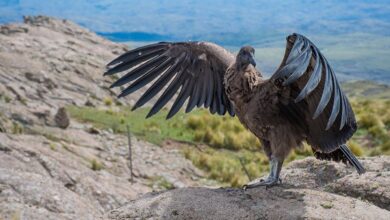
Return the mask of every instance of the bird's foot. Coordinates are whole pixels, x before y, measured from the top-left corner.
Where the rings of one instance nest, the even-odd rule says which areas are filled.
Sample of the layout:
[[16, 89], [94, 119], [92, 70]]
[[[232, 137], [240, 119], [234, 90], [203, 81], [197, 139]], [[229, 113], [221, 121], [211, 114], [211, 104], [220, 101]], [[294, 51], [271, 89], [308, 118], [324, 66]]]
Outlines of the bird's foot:
[[247, 189], [259, 187], [263, 186], [267, 189], [282, 183], [282, 180], [279, 178], [277, 178], [270, 176], [268, 178], [264, 180], [262, 179], [258, 182], [250, 184], [247, 184], [243, 186], [243, 190], [247, 190]]

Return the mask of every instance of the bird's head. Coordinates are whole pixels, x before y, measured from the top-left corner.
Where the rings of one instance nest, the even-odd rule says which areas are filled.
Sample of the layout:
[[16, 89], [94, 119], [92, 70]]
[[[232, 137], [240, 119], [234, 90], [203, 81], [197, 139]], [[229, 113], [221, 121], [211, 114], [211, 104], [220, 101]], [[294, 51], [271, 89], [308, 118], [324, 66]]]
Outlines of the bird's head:
[[237, 55], [236, 61], [237, 65], [241, 68], [245, 68], [250, 64], [252, 64], [255, 68], [256, 64], [254, 57], [255, 51], [253, 47], [249, 46], [245, 46], [243, 47], [242, 47]]

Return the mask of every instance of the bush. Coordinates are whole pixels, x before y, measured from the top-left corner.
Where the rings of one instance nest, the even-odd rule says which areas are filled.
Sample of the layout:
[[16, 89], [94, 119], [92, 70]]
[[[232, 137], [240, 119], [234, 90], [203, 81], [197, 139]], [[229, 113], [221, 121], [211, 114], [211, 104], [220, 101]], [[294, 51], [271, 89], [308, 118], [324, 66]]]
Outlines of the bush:
[[12, 131], [13, 134], [22, 134], [24, 132], [24, 128], [23, 125], [18, 122], [13, 122]]
[[299, 156], [307, 157], [308, 156], [312, 156], [313, 154], [311, 146], [310, 146], [306, 143], [305, 142], [302, 146], [296, 149], [295, 150], [296, 155]]
[[228, 183], [229, 185], [234, 187], [241, 186], [249, 181], [247, 176], [240, 162], [240, 158], [252, 179], [259, 177], [263, 172], [268, 172], [268, 159], [262, 153], [243, 150], [236, 152], [225, 150], [215, 150], [211, 148], [208, 148], [203, 152], [197, 150], [192, 148], [186, 148], [184, 152], [185, 157], [193, 162], [194, 165], [207, 172], [210, 178], [217, 180], [224, 183]]
[[98, 161], [96, 159], [92, 159], [91, 162], [91, 169], [95, 171], [98, 171], [103, 169], [104, 168], [103, 165], [104, 164], [102, 164]]
[[357, 156], [363, 156], [364, 154], [363, 148], [357, 143], [355, 141], [351, 140], [350, 140], [347, 145], [348, 145], [353, 154]]
[[258, 139], [250, 132], [244, 128], [237, 118], [214, 116], [204, 111], [203, 114], [190, 116], [186, 122], [187, 127], [192, 130], [194, 130], [194, 135], [193, 140], [205, 143], [215, 148], [224, 148], [232, 150], [249, 149], [254, 150], [260, 148], [260, 143]]
[[373, 114], [367, 113], [362, 113], [358, 118], [358, 123], [360, 128], [364, 128], [368, 129], [374, 126], [383, 126], [383, 123], [381, 122], [379, 117]]
[[390, 105], [389, 108], [387, 112], [383, 114], [382, 118], [383, 122], [385, 125], [385, 126], [390, 127]]
[[203, 129], [205, 126], [204, 120], [202, 120], [202, 118], [198, 115], [192, 115], [194, 116], [190, 116], [187, 121], [187, 126], [191, 129], [195, 130], [199, 129]]
[[211, 139], [209, 143], [212, 146], [218, 148], [222, 148], [224, 147], [225, 139], [225, 135], [220, 131], [213, 131], [211, 135]]
[[388, 140], [384, 142], [380, 147], [380, 148], [383, 152], [390, 153], [390, 140]]
[[111, 106], [113, 104], [113, 100], [109, 97], [105, 97], [103, 101], [106, 106]]
[[376, 125], [371, 127], [368, 130], [369, 134], [371, 134], [374, 138], [383, 139], [387, 136], [387, 133], [384, 127], [385, 126]]
[[153, 188], [158, 187], [156, 188], [166, 190], [173, 189], [176, 187], [174, 185], [162, 176], [153, 176], [151, 179], [151, 184], [148, 185]]

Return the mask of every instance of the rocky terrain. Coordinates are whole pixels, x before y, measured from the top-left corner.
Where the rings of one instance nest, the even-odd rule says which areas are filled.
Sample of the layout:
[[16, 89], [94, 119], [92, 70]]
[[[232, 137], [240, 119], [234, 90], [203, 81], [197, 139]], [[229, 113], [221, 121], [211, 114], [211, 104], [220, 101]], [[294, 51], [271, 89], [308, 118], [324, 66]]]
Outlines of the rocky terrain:
[[[127, 136], [115, 133], [111, 130], [98, 129], [89, 124], [79, 122], [69, 117], [64, 107], [72, 105], [106, 108], [105, 99], [115, 100], [115, 93], [107, 88], [114, 79], [101, 76], [107, 62], [127, 50], [126, 46], [108, 41], [69, 21], [40, 16], [24, 18], [24, 24], [10, 24], [0, 26], [0, 219], [160, 219], [240, 219], [292, 219], [296, 218], [361, 219], [390, 219], [390, 157], [365, 158], [362, 163], [369, 169], [366, 174], [359, 176], [351, 169], [346, 169], [345, 165], [308, 159], [292, 163], [283, 173], [283, 185], [267, 190], [261, 188], [244, 191], [237, 189], [217, 189], [218, 184], [205, 178], [205, 174], [185, 159], [177, 145], [166, 143], [162, 148], [132, 137], [133, 178], [131, 178], [128, 160], [129, 153]], [[132, 105], [142, 91], [130, 97], [116, 102], [123, 105]]]
[[[127, 201], [147, 192], [175, 187], [197, 186], [214, 183], [203, 178], [203, 173], [182, 156], [179, 150], [168, 145], [163, 148], [132, 138], [134, 177], [131, 182], [128, 164], [128, 141], [126, 136], [115, 134], [110, 130], [99, 130], [87, 124], [83, 124], [68, 118], [61, 110], [64, 106], [71, 105], [105, 107], [104, 102], [106, 98], [114, 99], [114, 93], [106, 88], [110, 85], [111, 79], [102, 77], [106, 64], [118, 54], [127, 50], [126, 46], [108, 41], [69, 21], [40, 16], [25, 18], [24, 24], [12, 24], [0, 26], [0, 219], [96, 219], [111, 209], [120, 207]], [[120, 100], [125, 104], [131, 104], [139, 93], [127, 99]]]
[[246, 190], [227, 188], [212, 189], [206, 188], [186, 188], [157, 193], [149, 193], [136, 200], [130, 202], [121, 208], [111, 211], [107, 216], [111, 219], [119, 220], [128, 219], [252, 219], [390, 219], [390, 168], [389, 157], [378, 157], [361, 160], [368, 172], [361, 177], [351, 169], [347, 169], [344, 165], [332, 162], [325, 162], [310, 158], [293, 162], [282, 172], [283, 184], [269, 189], [261, 188], [250, 189]]

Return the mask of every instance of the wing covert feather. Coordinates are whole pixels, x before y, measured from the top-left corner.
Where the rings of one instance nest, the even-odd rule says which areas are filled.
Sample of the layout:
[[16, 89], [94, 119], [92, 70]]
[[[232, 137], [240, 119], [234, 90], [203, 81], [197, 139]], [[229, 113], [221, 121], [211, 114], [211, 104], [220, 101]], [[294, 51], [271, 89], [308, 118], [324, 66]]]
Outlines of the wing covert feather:
[[207, 42], [180, 42], [176, 43], [160, 42], [131, 50], [120, 56], [109, 63], [105, 75], [112, 75], [127, 70], [129, 71], [110, 86], [115, 87], [129, 85], [120, 93], [119, 97], [123, 97], [132, 93], [148, 84], [154, 82], [151, 86], [139, 99], [133, 107], [133, 110], [142, 106], [149, 101], [161, 91], [163, 91], [161, 95], [153, 106], [147, 116], [149, 117], [155, 114], [164, 107], [175, 94], [178, 94], [167, 116], [169, 118], [175, 115], [189, 98], [185, 112], [189, 112], [194, 108], [203, 106], [210, 109], [211, 113], [216, 113], [223, 115], [228, 111], [230, 115], [234, 116], [234, 112], [231, 104], [224, 91], [223, 80], [224, 74], [229, 66], [234, 62], [234, 56], [223, 48], [215, 44]]
[[[288, 111], [282, 111], [286, 113], [285, 117], [299, 117], [293, 119], [296, 121], [303, 121], [305, 124], [305, 129], [308, 143], [312, 145], [321, 152], [332, 152], [347, 141], [353, 134], [356, 130], [356, 124], [355, 117], [348, 99], [343, 92], [333, 70], [323, 54], [320, 51], [310, 40], [303, 36], [298, 34], [293, 34], [287, 37], [287, 43], [285, 55], [281, 65], [271, 78], [274, 83], [281, 88], [286, 88], [290, 89], [291, 93], [290, 99], [283, 108], [292, 108]], [[299, 110], [300, 114], [290, 114], [287, 112], [295, 112]]]

